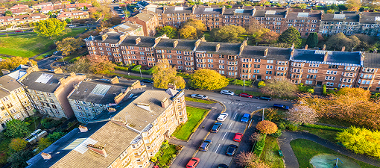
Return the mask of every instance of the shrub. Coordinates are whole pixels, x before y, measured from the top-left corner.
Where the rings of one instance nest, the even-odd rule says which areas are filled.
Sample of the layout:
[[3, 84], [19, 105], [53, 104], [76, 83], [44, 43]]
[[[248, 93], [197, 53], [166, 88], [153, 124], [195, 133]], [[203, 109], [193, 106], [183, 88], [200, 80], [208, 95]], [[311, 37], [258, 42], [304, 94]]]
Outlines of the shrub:
[[50, 118], [45, 118], [41, 120], [41, 124], [45, 129], [49, 129], [54, 127], [60, 124], [60, 121], [55, 120]]
[[287, 127], [288, 130], [292, 131], [296, 131], [298, 128], [298, 126], [293, 124], [288, 124]]
[[163, 149], [167, 149], [169, 146], [169, 144], [163, 143], [161, 147]]
[[258, 158], [260, 157], [265, 145], [266, 134], [262, 134], [259, 141], [258, 140], [254, 148], [254, 152], [257, 156]]
[[264, 81], [259, 81], [258, 83], [258, 87], [261, 88], [267, 85], [265, 83]]
[[308, 89], [307, 92], [313, 94], [314, 94], [314, 89]]
[[326, 85], [323, 85], [322, 90], [323, 88], [323, 95], [327, 95], [326, 88], [327, 90]]
[[117, 70], [128, 71], [130, 69], [128, 67], [116, 66], [115, 69]]
[[149, 160], [154, 163], [157, 162], [157, 158], [158, 157], [154, 156]]
[[286, 123], [282, 122], [281, 121], [278, 125], [278, 129], [281, 130], [285, 130], [286, 128]]
[[282, 135], [282, 131], [280, 129], [275, 132], [275, 133], [269, 135], [276, 138], [277, 138]]
[[270, 109], [265, 109], [265, 119], [270, 121], [274, 122], [282, 120], [282, 116], [279, 114], [277, 109], [269, 108]]
[[176, 147], [175, 145], [175, 148], [177, 151], [182, 150], [182, 146], [181, 145], [177, 145]]
[[261, 132], [259, 133], [270, 134], [275, 133], [278, 129], [277, 125], [274, 123], [270, 121], [266, 120], [262, 121], [260, 121], [256, 126], [256, 128]]
[[136, 73], [140, 73], [140, 68], [141, 70], [142, 75], [143, 74], [146, 74], [151, 75], [153, 70], [153, 68], [149, 69], [150, 70], [145, 70], [141, 69], [141, 66], [142, 65], [138, 65], [134, 66], [131, 70], [131, 71]]
[[321, 129], [326, 130], [339, 131], [343, 131], [346, 129], [342, 128], [332, 127], [323, 125], [309, 124], [304, 124], [303, 126], [311, 128]]
[[65, 135], [65, 133], [63, 132], [54, 132], [50, 134], [47, 136], [47, 138], [50, 142], [54, 142], [61, 138], [61, 137]]

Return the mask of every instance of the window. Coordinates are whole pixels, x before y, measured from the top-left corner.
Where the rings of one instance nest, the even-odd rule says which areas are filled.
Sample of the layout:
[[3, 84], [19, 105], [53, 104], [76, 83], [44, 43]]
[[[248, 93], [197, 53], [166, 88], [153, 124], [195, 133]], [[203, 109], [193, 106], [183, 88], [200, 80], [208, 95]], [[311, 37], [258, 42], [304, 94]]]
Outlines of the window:
[[272, 65], [268, 65], [267, 64], [266, 69], [273, 69], [273, 66]]
[[306, 79], [305, 84], [312, 84], [313, 81], [307, 80]]
[[316, 69], [308, 69], [308, 73], [318, 73], [318, 70]]
[[260, 64], [254, 64], [254, 68], [260, 68]]
[[333, 83], [328, 82], [327, 81], [326, 86], [333, 86], [335, 84]]
[[273, 63], [273, 60], [267, 60], [267, 63]]
[[325, 80], [335, 80], [335, 77], [331, 76], [327, 76], [326, 75]]

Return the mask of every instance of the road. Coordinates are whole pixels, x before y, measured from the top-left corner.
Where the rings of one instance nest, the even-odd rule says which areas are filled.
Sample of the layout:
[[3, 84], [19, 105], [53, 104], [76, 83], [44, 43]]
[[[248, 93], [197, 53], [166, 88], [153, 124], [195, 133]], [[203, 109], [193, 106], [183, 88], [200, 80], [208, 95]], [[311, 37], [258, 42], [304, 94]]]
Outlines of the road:
[[40, 69], [45, 69], [52, 70], [53, 68], [51, 67], [51, 63], [52, 65], [57, 59], [57, 61], [61, 61], [62, 56], [54, 55], [48, 58], [43, 59], [39, 61], [37, 61], [37, 64]]
[[[241, 116], [245, 113], [251, 113], [258, 109], [272, 107], [276, 103], [280, 103], [288, 105], [291, 105], [291, 102], [279, 100], [269, 101], [254, 99], [244, 98], [236, 96], [232, 96], [222, 95], [218, 93], [205, 91], [197, 91], [187, 90], [185, 94], [193, 94], [195, 93], [207, 95], [209, 98], [214, 99], [226, 105], [226, 112], [230, 115], [223, 123], [222, 127], [218, 133], [210, 133], [207, 138], [208, 139], [212, 140], [212, 144], [207, 152], [203, 152], [199, 151], [195, 156], [201, 159], [198, 167], [217, 167], [218, 164], [226, 164], [231, 166], [229, 167], [239, 167], [233, 163], [233, 157], [226, 156], [225, 153], [228, 145], [232, 144], [239, 145], [238, 154], [242, 151], [250, 151], [252, 147], [250, 142], [249, 137], [258, 121], [259, 117], [255, 115], [255, 119], [249, 131], [249, 135], [244, 135], [242, 142], [240, 143], [232, 141], [235, 133], [238, 132], [243, 133], [247, 124], [240, 122]], [[187, 150], [196, 151], [199, 146], [205, 137], [200, 134], [194, 134], [192, 138], [186, 144], [184, 151], [187, 147]], [[200, 126], [205, 126], [204, 131], [209, 131], [214, 123], [221, 110], [212, 110]], [[192, 153], [186, 152], [182, 152], [177, 157], [171, 167], [185, 167], [192, 156]], [[198, 128], [202, 130], [202, 127]]]
[[118, 3], [113, 3], [108, 6], [111, 8], [112, 13], [117, 15], [121, 18], [125, 16], [123, 12], [122, 14], [123, 9], [122, 11], [121, 8], [120, 8]]

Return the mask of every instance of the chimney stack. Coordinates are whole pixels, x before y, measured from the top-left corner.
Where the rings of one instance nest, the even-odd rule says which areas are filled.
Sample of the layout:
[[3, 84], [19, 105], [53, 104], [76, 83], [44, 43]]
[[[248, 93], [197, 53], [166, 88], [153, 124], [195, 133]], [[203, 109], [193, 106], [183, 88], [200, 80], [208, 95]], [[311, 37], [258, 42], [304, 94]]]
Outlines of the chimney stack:
[[119, 78], [116, 76], [110, 80], [110, 83], [113, 84], [118, 84], [119, 82]]
[[291, 47], [291, 49], [294, 49], [295, 48], [295, 44], [293, 43]]
[[108, 38], [108, 34], [106, 33], [102, 35], [102, 41], [106, 40]]
[[175, 40], [173, 43], [173, 49], [174, 47], [175, 49], [178, 44], [178, 40]]
[[51, 159], [51, 155], [47, 153], [42, 152], [41, 155], [43, 158], [43, 159], [47, 160]]
[[220, 44], [219, 42], [216, 46], [216, 52], [218, 52], [220, 48]]
[[80, 125], [78, 126], [80, 127], [78, 127], [81, 133], [82, 132], [87, 132], [88, 130], [88, 128], [84, 126]]
[[266, 57], [268, 53], [269, 49], [270, 48], [266, 48], [264, 51], [264, 57]]
[[141, 38], [140, 37], [136, 38], [135, 42], [136, 40], [136, 45], [137, 45], [141, 42]]
[[322, 50], [326, 50], [326, 45], [324, 43]]
[[325, 52], [323, 62], [326, 62], [328, 57], [328, 52]]
[[341, 51], [344, 52], [345, 50], [345, 46], [343, 46]]
[[11, 72], [9, 70], [5, 69], [1, 69], [2, 74], [5, 75], [9, 74]]
[[167, 108], [169, 106], [169, 102], [167, 98], [164, 98], [161, 102], [161, 104], [163, 108]]
[[305, 45], [305, 50], [309, 49], [308, 48], [308, 44]]
[[107, 157], [107, 154], [104, 148], [105, 147], [100, 146], [96, 146], [91, 144], [88, 144], [87, 147], [89, 149], [92, 151], [105, 157]]

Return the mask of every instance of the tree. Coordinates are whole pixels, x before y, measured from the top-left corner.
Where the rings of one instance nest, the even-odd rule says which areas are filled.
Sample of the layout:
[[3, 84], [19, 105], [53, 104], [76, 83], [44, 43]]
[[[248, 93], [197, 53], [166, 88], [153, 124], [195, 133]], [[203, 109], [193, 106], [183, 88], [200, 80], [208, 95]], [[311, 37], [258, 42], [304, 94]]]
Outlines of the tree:
[[258, 159], [256, 155], [254, 153], [250, 152], [241, 152], [241, 153], [236, 156], [238, 157], [235, 157], [235, 161], [239, 166], [243, 167], [247, 166], [251, 166], [253, 163], [254, 162]]
[[26, 136], [30, 132], [28, 127], [26, 123], [22, 121], [17, 119], [14, 119], [6, 123], [6, 129], [5, 134], [6, 136], [15, 138], [20, 137], [22, 138]]
[[8, 159], [8, 162], [10, 162], [12, 168], [23, 168], [28, 166], [29, 165], [25, 162], [28, 160], [32, 157], [33, 157], [33, 152], [29, 150], [24, 150], [20, 151], [11, 155]]
[[205, 30], [206, 32], [206, 27], [204, 23], [200, 20], [192, 19], [190, 19], [186, 21], [183, 25], [183, 27], [188, 26], [190, 26], [196, 29], [196, 33], [197, 37], [203, 36], [202, 35]]
[[36, 25], [34, 29], [35, 32], [40, 35], [43, 36], [51, 38], [56, 37], [62, 34], [65, 29], [66, 24], [68, 24], [64, 21], [61, 21], [55, 18], [50, 18], [46, 20], [42, 20], [36, 23]]
[[332, 36], [326, 41], [326, 45], [327, 49], [334, 50], [342, 50], [343, 47], [345, 47], [345, 50], [350, 50], [354, 48], [358, 45], [360, 44], [360, 40], [355, 36], [346, 37], [343, 33], [339, 33]]
[[175, 27], [169, 26], [166, 26], [162, 27], [158, 27], [157, 30], [157, 36], [163, 36], [161, 35], [166, 34], [166, 36], [172, 39], [175, 38], [177, 38], [177, 29]]
[[62, 54], [66, 56], [69, 55], [76, 50], [81, 46], [84, 45], [84, 41], [80, 38], [75, 39], [74, 37], [69, 37], [65, 38], [61, 41], [57, 41], [56, 43], [57, 49], [58, 51], [62, 51]]
[[112, 62], [108, 60], [106, 56], [86, 56], [86, 59], [90, 60], [90, 66], [89, 68], [92, 73], [97, 74], [106, 74], [110, 72], [113, 72], [116, 65], [112, 63]]
[[262, 92], [269, 95], [281, 97], [290, 97], [294, 96], [297, 90], [297, 86], [294, 85], [290, 80], [286, 79], [281, 79], [272, 79], [267, 81], [265, 86], [262, 88]]
[[295, 47], [298, 47], [301, 43], [302, 42], [300, 34], [298, 30], [292, 26], [291, 26], [280, 35], [278, 39], [278, 42], [281, 43], [293, 44], [294, 42]]
[[350, 11], [359, 11], [359, 9], [360, 9], [362, 5], [361, 0], [347, 0], [345, 5], [348, 9]]
[[306, 123], [313, 124], [318, 121], [318, 115], [314, 109], [307, 106], [299, 105], [294, 105], [294, 107], [288, 110], [286, 114], [287, 115], [287, 119], [295, 123], [299, 123], [303, 124]]
[[185, 82], [183, 78], [179, 76], [176, 76], [177, 72], [175, 67], [172, 67], [166, 59], [163, 59], [153, 67], [153, 75], [154, 87], [158, 88], [162, 88], [167, 89], [169, 84], [169, 83], [173, 84], [178, 88], [184, 88], [186, 83]]
[[226, 25], [228, 26], [224, 26], [219, 29], [212, 29], [211, 33], [211, 37], [215, 40], [213, 41], [228, 42], [237, 42], [242, 41], [245, 39], [240, 37], [238, 37], [244, 33], [246, 33], [246, 31], [243, 27], [239, 26], [231, 25]]
[[312, 48], [317, 47], [318, 43], [318, 34], [316, 33], [310, 33], [306, 41], [306, 43], [308, 46], [308, 47]]
[[268, 134], [272, 134], [277, 132], [278, 128], [276, 124], [270, 121], [266, 120], [262, 121], [261, 121], [256, 125], [256, 129], [257, 129], [261, 132], [259, 133]]
[[68, 66], [67, 70], [70, 72], [81, 73], [89, 73], [90, 71], [91, 64], [89, 60], [87, 58], [83, 57], [81, 58], [77, 61], [76, 61], [72, 64]]
[[0, 69], [3, 69], [12, 70], [16, 68], [20, 65], [24, 65], [28, 63], [29, 62], [33, 65], [37, 65], [37, 63], [33, 60], [29, 60], [28, 58], [18, 57], [12, 57], [8, 59], [2, 59], [4, 60], [0, 61]]
[[100, 7], [100, 6], [99, 2], [95, 1], [93, 1], [92, 4], [93, 7]]
[[194, 74], [191, 76], [190, 81], [189, 80], [191, 86], [194, 88], [198, 88], [202, 90], [213, 90], [220, 89], [227, 86], [229, 82], [227, 78], [226, 80], [226, 77], [221, 75], [217, 72], [213, 70], [207, 69], [202, 69], [200, 70], [196, 70]]
[[330, 9], [326, 11], [326, 13], [333, 14], [335, 13], [335, 10], [334, 9]]
[[61, 137], [65, 135], [65, 133], [63, 132], [54, 132], [50, 134], [47, 136], [47, 138], [50, 142], [54, 142], [61, 138]]
[[261, 41], [263, 43], [271, 44], [276, 43], [280, 35], [280, 34], [277, 33], [273, 31], [269, 31], [265, 32], [262, 36], [263, 37]]
[[259, 81], [258, 83], [258, 87], [261, 88], [267, 85], [265, 83], [264, 81]]
[[26, 146], [28, 142], [21, 138], [14, 138], [9, 145], [9, 148], [12, 154], [13, 153], [18, 152], [24, 149], [25, 149]]
[[196, 28], [195, 28], [192, 26], [187, 25], [183, 26], [179, 31], [179, 35], [180, 33], [181, 38], [190, 39], [196, 39], [197, 37], [197, 32]]
[[8, 10], [6, 12], [5, 10], [5, 15], [8, 16], [12, 16], [12, 12]]
[[36, 153], [38, 153], [42, 152], [45, 148], [49, 147], [52, 143], [48, 138], [41, 138], [38, 142], [38, 149]]
[[68, 18], [66, 19], [65, 20], [65, 21], [67, 24], [72, 22], [73, 21], [69, 18]]

